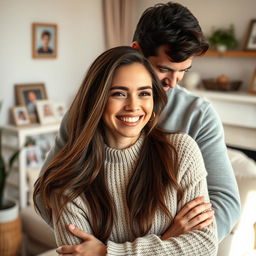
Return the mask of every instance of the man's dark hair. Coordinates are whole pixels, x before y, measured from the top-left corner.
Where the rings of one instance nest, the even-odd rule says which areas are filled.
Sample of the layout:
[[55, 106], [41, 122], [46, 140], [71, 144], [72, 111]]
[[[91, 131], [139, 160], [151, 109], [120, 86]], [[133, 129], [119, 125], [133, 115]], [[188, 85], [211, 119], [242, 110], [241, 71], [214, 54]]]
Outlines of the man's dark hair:
[[42, 38], [45, 36], [49, 36], [47, 37], [51, 38], [51, 33], [49, 31], [45, 30], [44, 30], [41, 35], [41, 39]]
[[190, 11], [185, 7], [177, 3], [169, 2], [165, 4], [158, 4], [145, 10], [138, 23], [134, 35], [133, 40], [138, 42], [141, 50], [145, 57], [153, 56], [157, 56], [157, 51], [160, 46], [167, 46], [166, 54], [170, 57], [171, 61], [176, 62], [180, 62], [184, 61], [190, 57], [196, 55], [203, 55], [208, 50], [209, 46], [203, 34], [198, 21]]

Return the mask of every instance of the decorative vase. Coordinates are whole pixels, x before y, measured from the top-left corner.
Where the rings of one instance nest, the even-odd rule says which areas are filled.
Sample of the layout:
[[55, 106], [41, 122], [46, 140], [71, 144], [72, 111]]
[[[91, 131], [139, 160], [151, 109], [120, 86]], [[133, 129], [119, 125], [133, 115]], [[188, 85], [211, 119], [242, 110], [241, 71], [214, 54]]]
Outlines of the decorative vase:
[[20, 250], [22, 237], [21, 225], [21, 221], [19, 215], [19, 211], [18, 206], [19, 205], [14, 202], [10, 201], [6, 201], [6, 204], [9, 206], [2, 210], [0, 210], [0, 255], [7, 256], [16, 256]]
[[183, 80], [184, 85], [186, 89], [191, 90], [196, 89], [198, 86], [201, 80], [201, 78], [199, 74], [200, 73], [189, 71], [191, 72], [186, 73]]

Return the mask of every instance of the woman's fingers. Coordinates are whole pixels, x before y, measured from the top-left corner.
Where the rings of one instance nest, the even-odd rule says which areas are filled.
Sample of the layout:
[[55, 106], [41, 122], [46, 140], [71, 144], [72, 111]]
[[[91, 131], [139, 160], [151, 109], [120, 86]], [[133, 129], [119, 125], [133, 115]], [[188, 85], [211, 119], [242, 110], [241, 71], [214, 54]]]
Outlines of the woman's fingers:
[[198, 197], [194, 199], [188, 203], [184, 206], [183, 207], [176, 216], [182, 217], [184, 216], [193, 209], [198, 206], [204, 203], [204, 197]]
[[[190, 219], [188, 223], [187, 223], [190, 228], [195, 229], [200, 229], [205, 227], [209, 225], [213, 222], [214, 210], [207, 210], [203, 212], [194, 217], [195, 218]], [[198, 228], [199, 227], [201, 228]]]
[[192, 230], [190, 231], [195, 230], [200, 230], [207, 227], [213, 223], [213, 217], [211, 217], [209, 218], [197, 225], [190, 229]]
[[214, 210], [211, 209], [211, 203], [205, 203], [203, 197], [199, 197], [195, 199], [194, 199], [184, 206], [174, 218], [171, 224], [161, 237], [162, 240], [166, 240], [170, 237], [175, 237], [193, 230], [198, 230], [204, 228], [208, 226], [213, 222]]
[[[201, 217], [200, 215], [203, 213], [208, 211], [211, 210], [211, 203], [203, 203], [201, 204], [200, 204], [196, 206], [192, 209], [184, 216], [187, 220], [189, 222], [193, 219], [197, 217], [197, 215], [199, 220]], [[204, 216], [203, 214], [202, 218]], [[202, 222], [204, 220], [203, 218]]]

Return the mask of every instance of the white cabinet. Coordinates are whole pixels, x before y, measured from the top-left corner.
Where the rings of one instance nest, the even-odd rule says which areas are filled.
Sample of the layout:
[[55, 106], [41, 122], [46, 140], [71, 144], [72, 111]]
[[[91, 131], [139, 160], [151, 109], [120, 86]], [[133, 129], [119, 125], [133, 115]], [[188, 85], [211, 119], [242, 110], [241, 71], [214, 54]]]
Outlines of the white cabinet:
[[[7, 195], [11, 194], [12, 197], [16, 197], [19, 201], [21, 209], [22, 208], [26, 207], [28, 203], [28, 195], [27, 176], [28, 166], [26, 156], [27, 158], [27, 150], [24, 146], [29, 137], [36, 138], [37, 136], [46, 135], [44, 136], [50, 135], [51, 141], [50, 140], [51, 146], [54, 142], [54, 138], [59, 128], [59, 124], [49, 125], [42, 125], [36, 124], [30, 126], [22, 127], [18, 127], [10, 125], [4, 126], [2, 127], [3, 131], [2, 138], [2, 147], [3, 153], [5, 157], [9, 155], [17, 149], [22, 148], [17, 163], [14, 167], [8, 180], [7, 186], [7, 190], [11, 191]], [[37, 168], [34, 168], [39, 174], [40, 166], [37, 166]]]
[[219, 92], [203, 90], [192, 90], [193, 93], [210, 101], [219, 115], [223, 124], [224, 129], [225, 133], [225, 140], [228, 145], [240, 148], [256, 151], [256, 96], [240, 92]]

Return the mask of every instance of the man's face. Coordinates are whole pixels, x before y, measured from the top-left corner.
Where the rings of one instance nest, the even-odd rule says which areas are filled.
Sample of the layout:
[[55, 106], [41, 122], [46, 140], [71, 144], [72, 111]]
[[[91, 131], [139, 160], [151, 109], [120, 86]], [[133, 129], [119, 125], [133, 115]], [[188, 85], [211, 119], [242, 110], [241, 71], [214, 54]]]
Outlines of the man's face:
[[31, 102], [35, 102], [37, 99], [36, 94], [32, 91], [31, 90], [28, 94], [28, 100]]
[[156, 56], [152, 56], [148, 57], [148, 59], [153, 66], [156, 73], [162, 84], [165, 91], [169, 90], [171, 88], [175, 88], [179, 81], [181, 81], [185, 73], [186, 72], [191, 68], [192, 62], [192, 57], [182, 62], [176, 63], [178, 62], [171, 62], [169, 56], [165, 53], [166, 49], [166, 46], [160, 46], [158, 50], [158, 55]]
[[48, 47], [50, 39], [50, 37], [49, 36], [45, 34], [45, 35], [42, 36], [42, 43], [43, 47]]

